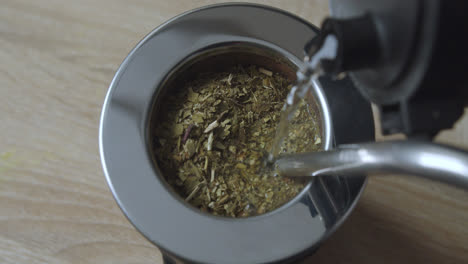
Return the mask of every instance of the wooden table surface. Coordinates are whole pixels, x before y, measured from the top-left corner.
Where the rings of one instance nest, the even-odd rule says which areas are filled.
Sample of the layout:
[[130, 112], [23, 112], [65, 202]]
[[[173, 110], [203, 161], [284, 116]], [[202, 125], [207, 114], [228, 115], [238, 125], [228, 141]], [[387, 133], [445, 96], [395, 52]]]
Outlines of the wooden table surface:
[[[98, 125], [101, 108], [109, 83], [122, 60], [140, 39], [158, 25], [181, 12], [218, 1], [165, 0], [82, 0], [74, 1], [52, 0], [2, 0], [0, 6], [0, 243], [0, 263], [162, 263], [160, 252], [137, 232], [121, 213], [110, 192], [101, 169], [98, 147]], [[306, 259], [303, 263], [468, 263], [468, 192], [435, 183], [413, 178], [389, 176], [371, 179], [356, 209], [347, 221], [322, 247], [316, 254]], [[327, 13], [327, 2], [308, 0], [256, 1], [285, 9], [318, 24]], [[466, 115], [452, 131], [442, 133], [438, 140], [468, 148], [468, 119]]]

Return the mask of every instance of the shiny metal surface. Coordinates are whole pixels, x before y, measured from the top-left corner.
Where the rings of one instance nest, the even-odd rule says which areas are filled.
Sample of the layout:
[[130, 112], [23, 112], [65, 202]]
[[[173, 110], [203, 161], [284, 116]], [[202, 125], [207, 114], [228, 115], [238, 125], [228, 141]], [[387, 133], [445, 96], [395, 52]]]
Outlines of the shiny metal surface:
[[362, 175], [372, 175], [378, 173], [393, 173], [418, 176], [446, 183], [462, 188], [468, 189], [468, 152], [450, 147], [428, 142], [410, 140], [406, 141], [393, 141], [376, 143], [356, 144], [344, 145], [335, 150], [315, 153], [308, 153], [289, 155], [279, 159], [277, 163], [280, 174], [292, 176], [347, 175], [345, 176]]
[[[217, 217], [203, 213], [184, 202], [168, 188], [158, 167], [154, 165], [150, 151], [148, 129], [153, 105], [161, 95], [162, 83], [185, 62], [214, 49], [228, 50], [233, 47], [261, 47], [280, 55], [294, 65], [299, 65], [302, 60], [304, 44], [317, 32], [313, 26], [290, 14], [269, 7], [246, 4], [224, 4], [197, 9], [174, 18], [154, 30], [139, 43], [123, 62], [112, 81], [102, 110], [99, 139], [101, 158], [105, 175], [115, 199], [132, 224], [147, 238], [161, 249], [167, 260], [181, 260], [185, 262], [210, 263], [263, 263], [293, 260], [313, 250], [340, 225], [353, 208], [361, 193], [365, 182], [365, 176], [348, 179], [341, 177], [323, 177], [311, 182], [294, 200], [274, 211], [264, 215], [242, 219]], [[333, 145], [333, 127], [349, 126], [347, 116], [335, 113], [342, 111], [349, 113], [353, 103], [345, 104], [333, 97], [343, 92], [351, 93], [355, 90], [330, 81], [324, 83], [325, 90], [318, 85], [314, 86], [314, 94], [321, 111], [322, 122], [326, 150]], [[373, 125], [369, 106], [354, 93], [345, 97], [346, 102], [356, 102], [357, 108], [365, 123], [355, 129], [351, 128], [344, 134], [338, 133], [334, 135], [334, 141], [339, 144], [354, 140], [373, 140]]]
[[310, 58], [306, 58], [308, 59], [307, 64], [314, 72], [317, 67], [318, 67], [318, 65], [322, 59], [326, 59], [330, 60], [335, 59], [338, 53], [338, 41], [335, 35], [328, 35], [325, 39], [323, 44], [320, 49], [316, 52]]

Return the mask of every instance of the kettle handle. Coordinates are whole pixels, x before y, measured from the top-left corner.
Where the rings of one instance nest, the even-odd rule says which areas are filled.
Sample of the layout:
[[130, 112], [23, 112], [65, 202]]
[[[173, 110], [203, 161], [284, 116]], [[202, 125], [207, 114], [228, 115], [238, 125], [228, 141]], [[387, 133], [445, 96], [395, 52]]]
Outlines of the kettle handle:
[[434, 143], [414, 140], [402, 140], [370, 143], [342, 145], [330, 151], [283, 155], [276, 162], [279, 174], [292, 177], [301, 176], [338, 175], [342, 176], [367, 175], [390, 173], [414, 175], [454, 185], [468, 190], [468, 152], [455, 148]]

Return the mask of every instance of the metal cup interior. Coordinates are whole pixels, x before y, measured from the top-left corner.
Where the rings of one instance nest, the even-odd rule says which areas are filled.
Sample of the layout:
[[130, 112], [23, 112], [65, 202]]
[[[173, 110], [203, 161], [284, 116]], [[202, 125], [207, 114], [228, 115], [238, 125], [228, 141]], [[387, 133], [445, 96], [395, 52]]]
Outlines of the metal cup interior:
[[[159, 92], [154, 99], [154, 103], [150, 111], [148, 126], [148, 151], [151, 153], [154, 164], [158, 167], [155, 150], [156, 143], [154, 134], [161, 115], [159, 115], [161, 106], [167, 102], [167, 96], [184, 87], [186, 83], [196, 78], [200, 73], [213, 72], [221, 72], [238, 65], [247, 66], [253, 65], [267, 69], [275, 73], [279, 73], [288, 79], [292, 84], [295, 80], [298, 66], [285, 55], [264, 46], [241, 42], [233, 42], [206, 48], [189, 56], [170, 71], [160, 86]], [[329, 123], [324, 121], [328, 112], [327, 106], [324, 101], [317, 101], [315, 97], [307, 97], [308, 107], [317, 114], [317, 120], [313, 120], [317, 125], [322, 138], [330, 138], [331, 130]], [[330, 140], [321, 142], [321, 149], [328, 149]], [[158, 174], [158, 177], [165, 182], [165, 176], [172, 177], [172, 175], [166, 175]], [[167, 183], [166, 187], [171, 190], [174, 195], [179, 196]], [[312, 91], [315, 96], [318, 91]], [[186, 202], [181, 199], [177, 199], [184, 203]], [[266, 213], [272, 213], [276, 210], [274, 210]]]

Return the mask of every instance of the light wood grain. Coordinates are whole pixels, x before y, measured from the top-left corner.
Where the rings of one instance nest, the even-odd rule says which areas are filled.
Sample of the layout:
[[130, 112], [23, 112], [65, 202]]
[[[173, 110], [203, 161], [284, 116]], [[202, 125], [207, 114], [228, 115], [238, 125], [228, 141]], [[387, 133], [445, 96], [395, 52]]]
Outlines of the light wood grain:
[[[186, 10], [220, 1], [160, 0], [139, 0], [131, 1], [113, 0], [45, 1], [3, 0], [0, 7], [0, 263], [162, 263], [160, 252], [140, 235], [125, 218], [114, 201], [103, 176], [98, 153], [98, 122], [103, 99], [115, 71], [125, 56], [142, 37], [162, 22]], [[418, 179], [389, 176], [371, 179], [355, 212], [315, 255], [307, 259], [306, 263], [468, 263], [468, 193], [446, 186]], [[307, 0], [257, 1], [285, 9], [318, 24], [327, 13], [327, 2]], [[466, 116], [453, 131], [446, 132], [437, 140], [468, 147], [468, 120]]]

